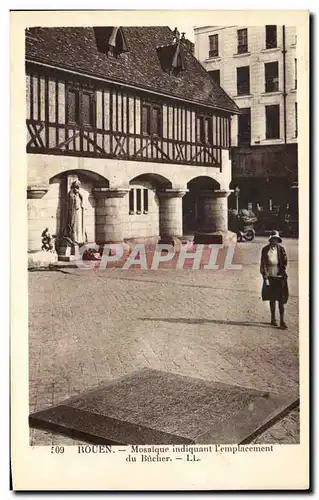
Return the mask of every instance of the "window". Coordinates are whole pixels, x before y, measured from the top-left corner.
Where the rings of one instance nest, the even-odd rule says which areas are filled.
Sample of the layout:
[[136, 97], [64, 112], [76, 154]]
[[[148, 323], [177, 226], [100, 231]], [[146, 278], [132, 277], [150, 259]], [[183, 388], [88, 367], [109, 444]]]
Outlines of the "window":
[[238, 146], [249, 146], [251, 141], [251, 109], [249, 108], [242, 108], [241, 113], [238, 117]]
[[144, 213], [148, 213], [149, 206], [148, 205], [148, 189], [144, 189], [143, 192], [143, 211]]
[[79, 92], [75, 90], [70, 89], [68, 92], [68, 123], [79, 123]]
[[237, 30], [237, 50], [238, 54], [245, 53], [249, 52], [248, 51], [248, 41], [247, 28], [245, 29], [241, 29]]
[[142, 107], [142, 118], [141, 122], [142, 128], [142, 134], [147, 135], [153, 135], [162, 136], [162, 109], [160, 105], [149, 103], [144, 103]]
[[294, 62], [294, 89], [297, 89], [297, 60], [295, 57]]
[[298, 136], [298, 106], [296, 101], [295, 103], [295, 138], [299, 137]]
[[266, 113], [266, 139], [275, 139], [280, 138], [280, 132], [279, 119], [280, 115], [279, 113], [280, 109], [279, 105], [270, 105], [265, 107]]
[[[147, 214], [149, 209], [148, 189], [134, 188], [132, 188], [129, 193], [129, 214], [132, 215], [137, 214], [135, 215]], [[143, 192], [143, 197], [142, 194], [142, 190]]]
[[142, 204], [141, 193], [141, 189], [136, 189], [136, 213], [139, 214], [142, 212]]
[[132, 188], [129, 192], [129, 212], [130, 214], [134, 214], [135, 210], [134, 197], [134, 191]]
[[197, 141], [201, 142], [205, 144], [212, 144], [213, 140], [212, 123], [212, 118], [208, 116], [198, 116], [197, 119]]
[[214, 34], [216, 35], [210, 35], [209, 38], [209, 57], [216, 57], [219, 55], [218, 38], [218, 34]]
[[93, 95], [87, 92], [83, 92], [82, 95], [82, 108], [81, 110], [82, 124], [86, 125], [90, 125], [93, 126], [94, 124], [94, 112]]
[[237, 94], [240, 95], [249, 95], [250, 91], [250, 81], [249, 66], [244, 66], [246, 67], [238, 67], [237, 70]]
[[128, 46], [123, 29], [120, 27], [93, 27], [97, 49], [100, 52], [117, 58], [120, 54], [129, 50]]
[[149, 134], [151, 133], [150, 120], [150, 107], [145, 105], [143, 105], [142, 110], [142, 133], [145, 134]]
[[275, 25], [267, 25], [266, 28], [266, 49], [276, 48], [277, 46], [277, 26]]
[[220, 84], [220, 70], [212, 70], [207, 72], [209, 73], [209, 74], [212, 80], [213, 79], [219, 86]]
[[88, 90], [69, 88], [67, 94], [67, 122], [73, 124], [91, 126], [91, 127], [95, 126], [95, 96], [93, 92]]
[[179, 37], [177, 29], [175, 38], [177, 43], [172, 42], [170, 45], [159, 46], [156, 50], [162, 69], [166, 72], [175, 76], [179, 76], [180, 72], [186, 70], [187, 63], [186, 62], [185, 47], [184, 43], [182, 39], [178, 40]]
[[278, 62], [272, 62], [270, 63], [265, 63], [265, 92], [275, 92], [279, 90], [278, 66]]

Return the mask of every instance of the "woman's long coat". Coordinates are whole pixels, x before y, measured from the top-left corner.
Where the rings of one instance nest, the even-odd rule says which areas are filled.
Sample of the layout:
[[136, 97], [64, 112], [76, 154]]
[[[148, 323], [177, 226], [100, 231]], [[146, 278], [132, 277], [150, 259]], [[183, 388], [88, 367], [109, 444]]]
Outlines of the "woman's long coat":
[[[287, 255], [284, 247], [278, 244], [277, 246], [278, 258], [278, 263], [279, 275], [283, 276], [282, 289], [282, 294], [283, 302], [287, 303], [289, 295], [288, 284], [288, 278], [286, 270], [287, 264]], [[268, 252], [270, 248], [270, 244], [269, 244], [262, 248], [260, 267], [260, 272], [264, 280], [268, 278], [267, 266], [268, 268]], [[267, 287], [263, 286], [262, 291], [262, 300], [270, 300], [267, 296]]]

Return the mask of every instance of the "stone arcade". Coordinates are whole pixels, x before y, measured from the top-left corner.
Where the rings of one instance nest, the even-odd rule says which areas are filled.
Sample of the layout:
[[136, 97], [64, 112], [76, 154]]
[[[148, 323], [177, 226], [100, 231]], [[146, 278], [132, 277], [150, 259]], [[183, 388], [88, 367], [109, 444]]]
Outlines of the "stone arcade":
[[75, 181], [80, 181], [81, 206], [86, 241], [91, 244], [145, 242], [168, 242], [178, 245], [183, 238], [194, 238], [199, 242], [229, 242], [234, 236], [228, 232], [227, 201], [231, 179], [230, 142], [230, 115], [238, 113], [238, 108], [228, 96], [207, 74], [188, 49], [183, 36], [167, 27], [83, 27], [77, 28], [33, 28], [26, 31], [26, 59], [28, 186], [27, 190], [29, 227], [28, 246], [31, 255], [41, 250], [41, 235], [46, 227], [55, 238], [59, 259], [69, 259], [70, 251], [66, 243], [68, 220], [68, 194]]

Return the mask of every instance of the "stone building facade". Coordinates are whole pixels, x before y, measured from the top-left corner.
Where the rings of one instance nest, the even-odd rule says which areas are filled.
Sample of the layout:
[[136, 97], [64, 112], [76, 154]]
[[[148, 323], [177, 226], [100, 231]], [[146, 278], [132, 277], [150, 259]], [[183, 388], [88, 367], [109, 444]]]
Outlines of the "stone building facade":
[[220, 87], [216, 85], [184, 44], [183, 37], [165, 27], [93, 27], [89, 28], [33, 28], [26, 31], [26, 73], [28, 184], [29, 252], [40, 251], [42, 231], [46, 228], [61, 241], [66, 231], [67, 196], [75, 179], [80, 181], [83, 200], [85, 230], [88, 243], [102, 244], [111, 242], [158, 241], [179, 242], [185, 235], [208, 233], [222, 241], [228, 239], [227, 198], [230, 193], [231, 171], [230, 146], [230, 116], [238, 111], [237, 106]]
[[[241, 208], [261, 206], [265, 211], [277, 206], [283, 211], [288, 211], [295, 217], [298, 212], [298, 175], [297, 142], [298, 130], [296, 28], [292, 26], [271, 26], [227, 26], [223, 27], [209, 26], [195, 28], [195, 55], [209, 73], [233, 99], [241, 110], [241, 114], [232, 119], [231, 132], [233, 171], [233, 180], [232, 187], [240, 187], [239, 203]], [[230, 198], [230, 203], [233, 208], [236, 202], [234, 195]]]

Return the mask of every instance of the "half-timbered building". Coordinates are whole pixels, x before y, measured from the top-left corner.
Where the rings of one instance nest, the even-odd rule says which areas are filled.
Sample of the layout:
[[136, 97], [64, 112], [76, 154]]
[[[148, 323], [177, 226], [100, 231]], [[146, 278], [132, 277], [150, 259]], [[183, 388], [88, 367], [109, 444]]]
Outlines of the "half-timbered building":
[[40, 249], [42, 231], [46, 228], [58, 237], [64, 234], [66, 219], [66, 199], [71, 183], [76, 179], [80, 180], [85, 209], [84, 213], [87, 241], [98, 244], [140, 240], [175, 241], [188, 234], [201, 233], [215, 233], [221, 240], [227, 236], [227, 200], [231, 180], [230, 143], [231, 115], [238, 113], [238, 108], [230, 98], [209, 76], [189, 50], [177, 31], [173, 32], [167, 27], [66, 27], [60, 28], [34, 28], [26, 30], [26, 74], [28, 179], [29, 251]]

